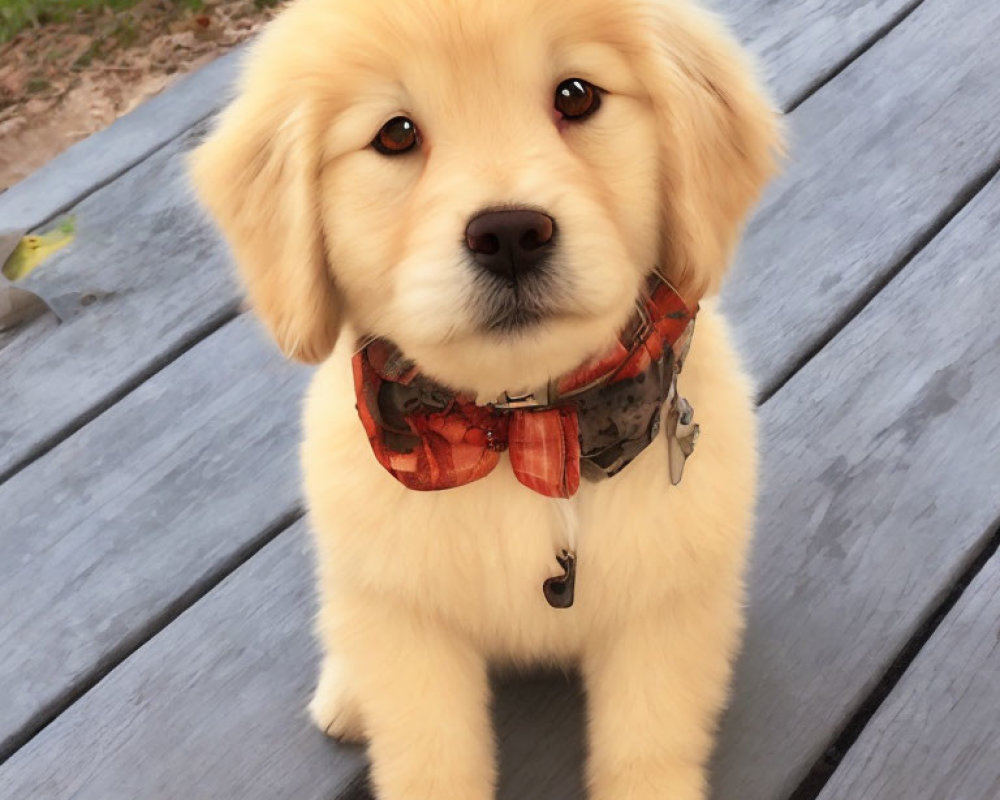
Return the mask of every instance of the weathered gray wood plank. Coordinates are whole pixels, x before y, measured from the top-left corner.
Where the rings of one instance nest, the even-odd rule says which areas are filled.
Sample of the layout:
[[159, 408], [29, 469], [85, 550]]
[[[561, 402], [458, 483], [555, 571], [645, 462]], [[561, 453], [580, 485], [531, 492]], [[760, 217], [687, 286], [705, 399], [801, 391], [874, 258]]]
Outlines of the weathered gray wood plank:
[[[50, 446], [97, 409], [101, 408], [188, 342], [199, 337], [228, 314], [238, 295], [229, 279], [223, 247], [202, 223], [181, 180], [183, 150], [192, 137], [188, 134], [77, 205], [78, 240], [31, 276], [27, 283], [48, 299], [95, 289], [116, 293], [88, 306], [75, 306], [78, 313], [70, 322], [39, 335], [23, 336], [0, 350], [0, 373], [11, 377], [0, 385], [0, 478]], [[819, 0], [800, 5], [759, 0], [753, 4], [770, 22], [751, 26], [739, 0], [723, 0], [721, 9], [743, 15], [744, 39], [767, 36], [763, 57], [787, 86], [803, 88], [815, 80], [817, 71], [830, 67], [898, 12], [900, 1], [840, 0], [825, 10]], [[232, 67], [228, 61], [203, 91], [221, 101]], [[794, 42], [807, 41], [810, 58], [799, 65]], [[0, 204], [0, 230], [17, 220]], [[196, 114], [200, 115], [211, 106], [200, 99]], [[959, 116], [953, 122], [956, 131], [966, 131]], [[51, 321], [42, 319], [32, 328], [51, 327]], [[180, 101], [164, 101], [167, 114]], [[880, 229], [877, 234], [892, 239], [892, 233]], [[785, 263], [774, 249], [768, 255]], [[973, 147], [978, 137], [966, 132]]]
[[[301, 522], [270, 544], [112, 674], [0, 769], [0, 798], [135, 800], [139, 798], [217, 798], [221, 800], [240, 798], [330, 798], [362, 765], [358, 748], [337, 748], [308, 723], [303, 710], [311, 689], [316, 660], [311, 640], [312, 592], [306, 577], [310, 571]], [[50, 760], [55, 752], [62, 753], [58, 762]], [[112, 699], [114, 710], [104, 705]]]
[[1000, 500], [992, 476], [1000, 475], [1000, 415], [987, 414], [1000, 390], [1000, 287], [992, 245], [1000, 218], [1000, 177], [996, 179], [828, 346], [765, 405], [763, 412], [765, 481], [753, 563], [747, 649], [737, 671], [733, 704], [724, 727], [716, 775], [718, 797], [749, 800], [787, 796], [884, 670], [944, 589], [950, 585], [1000, 514]]
[[952, 205], [968, 185], [1000, 166], [1000, 49], [996, 45], [996, 31], [1000, 29], [1000, 4], [971, 0], [926, 0], [912, 15], [791, 115], [792, 166], [773, 188], [751, 226], [740, 257], [741, 267], [725, 292], [726, 307], [737, 322], [739, 338], [760, 385], [770, 389], [804, 356], [840, 325], [844, 314], [875, 290], [930, 229], [953, 212]]
[[[1000, 390], [1000, 283], [988, 244], [1000, 220], [1000, 179], [996, 179], [872, 304], [763, 408], [765, 487], [751, 583], [750, 623], [746, 651], [739, 665], [733, 707], [726, 719], [714, 774], [716, 799], [748, 800], [786, 797], [961, 566], [1000, 513], [1000, 499], [983, 476], [1000, 475], [1000, 419], [982, 415]], [[171, 760], [173, 719], [196, 720], [209, 728], [196, 736], [199, 748], [228, 767], [216, 776], [198, 767], [204, 796], [230, 796], [230, 760], [252, 773], [264, 759], [277, 777], [295, 781], [302, 770], [322, 774], [325, 758], [335, 772], [341, 763], [315, 750], [306, 733], [288, 743], [291, 720], [308, 729], [300, 711], [308, 683], [297, 670], [312, 657], [306, 638], [294, 646], [301, 649], [267, 674], [268, 692], [300, 691], [257, 717], [250, 736], [240, 714], [227, 721], [226, 702], [209, 703], [203, 694], [185, 689], [187, 671], [177, 653], [205, 653], [201, 669], [242, 680], [257, 670], [237, 653], [295, 614], [280, 598], [233, 639], [213, 643], [212, 633], [184, 619], [217, 616], [217, 598], [209, 596], [125, 663], [0, 768], [0, 786], [16, 795], [43, 786], [71, 786], [77, 798], [114, 798], [111, 787], [152, 754], [167, 760], [154, 796], [182, 796], [190, 770]], [[573, 688], [557, 683], [517, 686], [503, 692], [499, 715], [507, 752], [502, 799], [578, 798], [581, 704]], [[269, 589], [249, 580], [233, 590], [235, 607], [253, 606]], [[311, 579], [302, 563], [281, 578], [305, 592]], [[242, 799], [274, 797], [273, 783], [259, 789], [238, 783]], [[134, 706], [135, 686], [158, 687], [138, 713]], [[132, 731], [159, 727], [164, 716], [165, 739], [137, 738]], [[331, 797], [325, 785], [301, 790], [300, 798]], [[91, 729], [102, 731], [92, 744], [87, 735]]]
[[77, 202], [84, 196], [113, 179], [210, 114], [225, 102], [242, 54], [242, 47], [197, 71], [116, 121], [108, 128], [76, 144], [0, 195], [0, 233], [6, 230], [29, 231]]
[[820, 796], [820, 800], [996, 800], [1000, 795], [1000, 610], [1000, 558], [993, 557], [969, 587], [852, 748]]
[[105, 665], [112, 666], [187, 594], [224, 568], [296, 507], [299, 495], [297, 462], [298, 406], [307, 372], [281, 360], [249, 317], [241, 317], [226, 326], [0, 488], [0, 669], [0, 759]]
[[861, 48], [881, 29], [889, 27], [914, 5], [914, 0], [874, 0], [867, 2], [852, 0], [800, 0], [796, 3], [785, 0], [708, 0], [708, 5], [724, 15], [734, 31], [749, 47], [765, 70], [768, 82], [780, 106], [785, 108]]
[[233, 313], [239, 295], [216, 235], [198, 211], [183, 178], [181, 154], [198, 130], [172, 143], [76, 207], [76, 240], [31, 274], [22, 284], [46, 297], [68, 297], [64, 305], [77, 313], [59, 326], [42, 317], [34, 326], [48, 326], [43, 336], [21, 336], [18, 332], [0, 351], [0, 476], [31, 455], [38, 445], [52, 439], [75, 420], [185, 346], [200, 331], [212, 328]]

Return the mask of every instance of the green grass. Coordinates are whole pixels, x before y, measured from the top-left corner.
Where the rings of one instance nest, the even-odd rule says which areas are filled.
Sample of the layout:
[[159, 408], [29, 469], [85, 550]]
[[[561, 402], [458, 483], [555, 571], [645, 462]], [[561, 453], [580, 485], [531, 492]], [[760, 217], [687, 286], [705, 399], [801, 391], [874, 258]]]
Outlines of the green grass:
[[96, 12], [106, 7], [116, 12], [134, 5], [138, 0], [0, 0], [0, 43], [7, 41], [25, 28], [70, 21], [79, 11]]
[[[0, 0], [0, 44], [7, 41], [25, 28], [41, 26], [46, 24], [68, 22], [78, 13], [96, 14], [106, 9], [116, 12], [127, 9], [135, 5], [139, 0]], [[200, 11], [203, 7], [203, 0], [173, 0], [177, 5], [193, 11]]]

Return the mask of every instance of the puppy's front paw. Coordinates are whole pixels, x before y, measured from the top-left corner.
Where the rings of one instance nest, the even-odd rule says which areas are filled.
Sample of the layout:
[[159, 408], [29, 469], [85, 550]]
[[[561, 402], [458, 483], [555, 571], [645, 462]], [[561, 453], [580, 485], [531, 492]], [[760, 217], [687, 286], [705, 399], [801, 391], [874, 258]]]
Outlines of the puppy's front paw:
[[357, 700], [349, 690], [338, 663], [332, 657], [327, 657], [324, 661], [317, 688], [309, 705], [309, 713], [315, 724], [327, 735], [346, 742], [363, 742], [365, 738], [364, 726]]

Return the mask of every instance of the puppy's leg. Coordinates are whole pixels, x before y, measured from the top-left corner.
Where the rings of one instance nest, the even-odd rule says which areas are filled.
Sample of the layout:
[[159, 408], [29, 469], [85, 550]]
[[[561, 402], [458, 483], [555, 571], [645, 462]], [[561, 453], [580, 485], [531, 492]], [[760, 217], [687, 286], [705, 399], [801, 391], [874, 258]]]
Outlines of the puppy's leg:
[[316, 725], [328, 735], [343, 741], [358, 742], [363, 741], [365, 737], [364, 725], [357, 699], [347, 681], [342, 660], [334, 651], [329, 651], [323, 660], [318, 685], [309, 707], [310, 715]]
[[[318, 584], [320, 607], [316, 623], [316, 633], [324, 653], [317, 686], [309, 706], [309, 713], [315, 725], [329, 736], [345, 741], [359, 742], [365, 739], [364, 723], [357, 696], [357, 690], [350, 680], [350, 675], [340, 650], [338, 635], [339, 622], [341, 618], [341, 605], [335, 590], [337, 585], [334, 579], [324, 579], [322, 571]], [[319, 545], [321, 552], [324, 541], [320, 540]]]
[[590, 713], [590, 757], [588, 772], [592, 800], [703, 800], [707, 795], [706, 764], [711, 752], [717, 719], [727, 696], [732, 659], [742, 625], [740, 603], [735, 597], [707, 597], [701, 596], [633, 621], [593, 646], [584, 656], [583, 667]]
[[489, 688], [485, 660], [470, 644], [439, 622], [397, 603], [366, 597], [353, 599], [345, 616], [340, 638], [352, 687], [356, 690], [368, 738], [372, 780], [378, 800], [491, 800], [495, 781], [495, 757], [489, 710]]

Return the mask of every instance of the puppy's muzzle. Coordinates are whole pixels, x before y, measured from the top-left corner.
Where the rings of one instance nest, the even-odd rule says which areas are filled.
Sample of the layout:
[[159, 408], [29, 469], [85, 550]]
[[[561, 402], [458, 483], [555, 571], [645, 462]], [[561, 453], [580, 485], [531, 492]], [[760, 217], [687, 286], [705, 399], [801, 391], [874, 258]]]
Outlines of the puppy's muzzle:
[[485, 271], [516, 285], [519, 279], [539, 269], [549, 257], [554, 247], [555, 222], [552, 218], [539, 212], [527, 208], [485, 212], [473, 217], [468, 224], [466, 231], [466, 243], [476, 265]]

